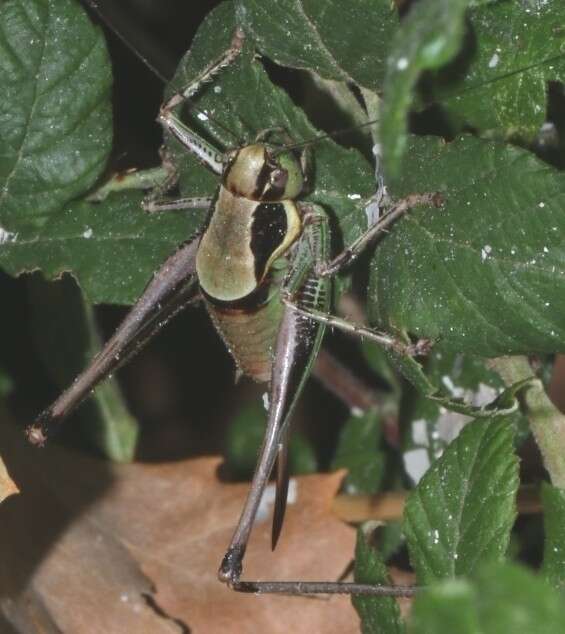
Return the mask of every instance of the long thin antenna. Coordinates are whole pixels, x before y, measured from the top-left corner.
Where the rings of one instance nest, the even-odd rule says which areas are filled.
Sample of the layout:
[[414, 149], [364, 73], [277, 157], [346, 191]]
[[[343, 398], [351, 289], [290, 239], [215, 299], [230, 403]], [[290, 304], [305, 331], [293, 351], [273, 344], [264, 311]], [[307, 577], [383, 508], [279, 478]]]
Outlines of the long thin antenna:
[[[141, 48], [134, 43], [134, 36], [126, 36], [122, 28], [127, 28], [123, 14], [112, 5], [110, 10], [100, 8], [98, 0], [81, 0], [85, 5], [93, 11], [106, 26], [126, 47], [130, 51], [161, 81], [166, 84], [171, 80], [175, 64], [173, 59], [165, 54], [157, 46], [153, 46], [153, 55], [161, 57], [160, 67], [167, 66], [167, 71], [162, 70], [150, 61], [148, 57], [141, 52]], [[226, 126], [214, 118], [207, 112], [196, 106], [192, 100], [186, 100], [191, 110], [210, 120], [218, 127], [238, 141], [237, 135]], [[144, 32], [143, 35], [144, 42], [151, 41], [150, 35]], [[148, 45], [144, 43], [146, 49]]]
[[320, 141], [328, 138], [332, 138], [372, 125], [378, 123], [379, 119], [373, 119], [361, 124], [337, 130], [333, 132], [317, 136], [305, 141], [294, 144], [283, 146], [281, 149], [274, 152], [275, 156], [281, 152], [303, 147]]
[[[111, 5], [111, 18], [107, 8], [103, 9], [99, 6], [98, 0], [81, 0], [85, 5], [90, 8], [107, 27], [151, 72], [165, 84], [169, 82], [173, 74], [172, 69], [165, 73], [156, 66], [149, 59], [133, 41], [134, 37], [125, 35], [122, 28], [126, 28], [126, 20], [121, 15], [115, 6]], [[333, 138], [361, 128], [373, 125], [378, 120], [372, 120], [359, 125], [352, 126], [312, 138], [312, 139], [283, 147], [280, 151], [299, 148], [315, 143], [327, 138]], [[189, 105], [191, 110], [213, 121], [217, 126], [237, 140], [237, 135], [219, 121], [211, 117], [209, 113], [201, 110], [190, 100]], [[174, 63], [171, 59], [167, 60], [160, 50], [161, 66], [173, 67]], [[144, 46], [148, 47], [146, 42], [151, 40], [149, 34], [144, 34]], [[154, 54], [158, 55], [157, 47], [152, 47], [155, 49]]]
[[[142, 53], [141, 47], [134, 44], [134, 39], [143, 39], [143, 46], [147, 49], [153, 38], [148, 33], [144, 31], [141, 38], [134, 35], [134, 30], [130, 27], [120, 11], [115, 5], [107, 4], [102, 8], [97, 0], [81, 0], [85, 5], [93, 11], [96, 15], [133, 55], [139, 59], [155, 76], [165, 84], [169, 82], [173, 74], [175, 64], [173, 58], [165, 53], [160, 47], [152, 45], [152, 57], [161, 59], [158, 64], [152, 63], [148, 57]], [[124, 31], [128, 31], [127, 36]]]

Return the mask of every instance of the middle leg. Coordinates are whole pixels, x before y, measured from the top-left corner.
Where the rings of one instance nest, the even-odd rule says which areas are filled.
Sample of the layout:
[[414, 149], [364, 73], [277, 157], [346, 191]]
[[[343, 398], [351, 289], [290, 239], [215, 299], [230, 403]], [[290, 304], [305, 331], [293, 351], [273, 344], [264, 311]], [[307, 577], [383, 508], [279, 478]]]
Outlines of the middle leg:
[[[316, 247], [321, 235], [328, 234], [328, 217], [322, 209], [314, 205], [308, 205], [304, 220], [306, 227], [306, 235], [314, 260], [314, 270], [321, 279], [338, 271], [356, 258], [374, 237], [416, 204], [431, 203], [435, 194], [426, 194], [422, 195], [414, 195], [405, 199], [398, 204], [355, 242], [334, 259], [329, 261], [320, 257], [320, 251]], [[300, 302], [291, 289], [283, 288], [281, 298], [284, 304], [294, 312], [326, 326], [334, 327], [360, 338], [366, 338], [386, 348], [407, 356], [418, 356], [428, 354], [431, 345], [428, 339], [421, 339], [413, 343], [408, 342], [394, 335], [377, 331], [330, 314], [312, 306], [307, 306]]]
[[[320, 276], [330, 276], [335, 274], [352, 263], [370, 244], [379, 234], [386, 232], [393, 223], [415, 206], [424, 205], [429, 205], [437, 207], [441, 205], [443, 201], [441, 195], [437, 192], [432, 193], [412, 194], [398, 201], [385, 213], [366, 231], [349, 246], [342, 251], [338, 256], [328, 262], [322, 262], [318, 264], [317, 271]], [[317, 217], [313, 220], [318, 221]]]

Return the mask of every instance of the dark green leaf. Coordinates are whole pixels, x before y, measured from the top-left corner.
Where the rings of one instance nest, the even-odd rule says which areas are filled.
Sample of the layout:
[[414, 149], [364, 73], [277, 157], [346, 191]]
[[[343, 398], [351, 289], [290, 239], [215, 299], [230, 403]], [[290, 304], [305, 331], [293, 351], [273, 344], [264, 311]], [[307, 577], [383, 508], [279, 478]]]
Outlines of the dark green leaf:
[[[481, 131], [529, 142], [538, 133], [546, 117], [547, 82], [565, 80], [565, 4], [560, 0], [551, 0], [547, 2], [516, 2], [511, 0], [494, 3], [470, 12], [468, 44], [459, 63], [437, 78], [436, 97], [451, 115]], [[443, 90], [439, 84], [448, 82]]]
[[383, 560], [387, 561], [387, 560], [395, 555], [405, 543], [405, 539], [402, 530], [402, 521], [388, 521], [383, 526], [378, 528], [378, 536], [379, 552]]
[[419, 583], [427, 584], [436, 579], [469, 573], [481, 562], [501, 559], [505, 554], [515, 516], [515, 498], [518, 485], [518, 463], [513, 451], [513, 430], [505, 419], [496, 418], [477, 420], [467, 425], [429, 470], [408, 498], [405, 511], [404, 526], [412, 564], [417, 572]]
[[543, 571], [546, 578], [554, 587], [562, 590], [565, 586], [565, 490], [543, 483], [542, 498], [543, 503], [545, 536], [544, 549]]
[[485, 634], [480, 626], [475, 603], [475, 590], [468, 580], [458, 579], [434, 585], [424, 591], [415, 601], [408, 631], [412, 634], [451, 634], [455, 632], [459, 634]]
[[369, 296], [370, 317], [374, 323], [387, 324], [435, 340], [454, 350], [485, 356], [565, 350], [565, 330], [562, 317], [565, 309], [562, 279], [564, 274], [565, 176], [524, 150], [465, 137], [446, 145], [430, 138], [414, 140], [399, 180], [391, 185], [396, 195], [426, 191], [441, 191], [445, 202], [441, 208], [413, 209], [379, 245], [372, 262]]
[[[401, 620], [398, 604], [395, 599], [388, 597], [368, 597], [354, 596], [351, 600], [361, 619], [361, 629], [364, 634], [399, 634], [404, 632], [404, 626]], [[378, 552], [369, 542], [371, 524], [369, 523], [364, 527], [358, 528], [355, 556], [354, 580], [359, 583], [378, 584], [390, 585], [390, 581], [386, 567]]]
[[361, 341], [361, 350], [365, 360], [376, 375], [385, 381], [391, 387], [391, 401], [396, 402], [397, 397], [400, 393], [399, 377], [395, 372], [390, 358], [385, 349], [376, 345], [372, 342], [368, 341]]
[[355, 83], [374, 91], [381, 90], [387, 51], [390, 40], [398, 24], [396, 12], [388, 0], [351, 0], [347, 2], [329, 2], [325, 0], [279, 0], [273, 3], [266, 3], [260, 0], [236, 0], [238, 22], [253, 36], [259, 50], [271, 59], [281, 65], [313, 71], [325, 78]]
[[11, 378], [4, 369], [0, 367], [0, 401], [3, 401], [9, 394], [13, 388], [13, 382]]
[[519, 567], [512, 565], [491, 564], [481, 567], [471, 580], [450, 580], [434, 586], [422, 593], [415, 601], [410, 629], [410, 634], [497, 634], [514, 632], [518, 634], [554, 634], [565, 631], [565, 611], [562, 606], [562, 598], [539, 578]]
[[10, 0], [0, 4], [0, 221], [4, 229], [11, 232], [12, 238], [26, 224], [38, 224], [72, 198], [84, 192], [95, 182], [104, 166], [110, 149], [112, 129], [110, 97], [111, 74], [104, 38], [100, 30], [93, 26], [78, 3], [70, 0]]
[[13, 275], [39, 268], [51, 280], [65, 271], [72, 271], [88, 300], [94, 303], [108, 303], [125, 304], [132, 303], [141, 293], [152, 273], [176, 247], [181, 242], [188, 239], [194, 231], [195, 219], [189, 214], [145, 214], [140, 210], [141, 194], [129, 192], [109, 197], [106, 201], [96, 204], [81, 202], [74, 203], [57, 212], [39, 229], [24, 226], [16, 240], [5, 243], [0, 250], [0, 265]]
[[[446, 448], [459, 433], [465, 424], [471, 420], [470, 416], [447, 409], [443, 403], [430, 399], [418, 391], [409, 395], [410, 403], [401, 408], [402, 417], [401, 422], [402, 428], [408, 430], [403, 443], [403, 459], [406, 472], [416, 485], [422, 476], [432, 463]], [[471, 407], [483, 407], [491, 403], [503, 392], [505, 385], [501, 378], [494, 372], [486, 368], [484, 360], [464, 355], [451, 353], [438, 345], [432, 352], [426, 361], [425, 368], [426, 377], [435, 388], [437, 394], [443, 394], [447, 398], [460, 400]]]
[[396, 33], [387, 62], [387, 69], [384, 87], [385, 96], [380, 127], [380, 134], [386, 171], [391, 175], [397, 173], [401, 158], [407, 146], [407, 116], [414, 99], [414, 87], [423, 70], [438, 68], [447, 63], [459, 50], [464, 36], [464, 19], [469, 0], [422, 0], [414, 5]]
[[377, 410], [370, 410], [360, 416], [351, 416], [342, 429], [333, 461], [331, 467], [334, 471], [340, 468], [345, 468], [349, 471], [344, 484], [347, 493], [368, 494], [376, 493], [380, 488], [385, 466], [385, 453], [379, 449], [381, 420]]
[[[254, 401], [242, 409], [233, 419], [227, 431], [225, 459], [227, 467], [233, 477], [240, 479], [250, 479], [255, 469], [258, 453], [265, 434], [266, 418], [265, 408], [259, 403]], [[294, 475], [309, 474], [317, 471], [317, 461], [312, 447], [309, 443], [301, 434], [295, 432], [290, 435], [289, 446], [289, 472]]]

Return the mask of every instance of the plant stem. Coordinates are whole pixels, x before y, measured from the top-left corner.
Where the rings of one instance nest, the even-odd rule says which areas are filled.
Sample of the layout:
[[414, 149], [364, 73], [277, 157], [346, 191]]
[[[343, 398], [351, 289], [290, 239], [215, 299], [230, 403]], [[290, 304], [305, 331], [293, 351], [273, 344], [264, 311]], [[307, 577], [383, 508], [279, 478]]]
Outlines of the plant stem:
[[[406, 498], [409, 491], [399, 490], [370, 495], [360, 494], [348, 494], [342, 493], [337, 495], [332, 502], [332, 510], [343, 522], [358, 524], [370, 521], [386, 522], [402, 520]], [[530, 485], [520, 487], [517, 497], [517, 510], [520, 515], [527, 515], [540, 514], [542, 510], [542, 504], [538, 488]]]
[[364, 412], [379, 405], [383, 395], [378, 395], [371, 387], [367, 385], [326, 350], [322, 349], [319, 353], [312, 373], [324, 387], [338, 398], [352, 410], [358, 409]]
[[[565, 489], [565, 417], [553, 404], [549, 398], [540, 380], [534, 380], [530, 387], [526, 388], [523, 399], [526, 414], [529, 420], [531, 430], [542, 455], [544, 465], [554, 486]], [[523, 356], [508, 356], [494, 359], [489, 362], [490, 367], [498, 372], [507, 385], [511, 385], [534, 375], [527, 358]]]

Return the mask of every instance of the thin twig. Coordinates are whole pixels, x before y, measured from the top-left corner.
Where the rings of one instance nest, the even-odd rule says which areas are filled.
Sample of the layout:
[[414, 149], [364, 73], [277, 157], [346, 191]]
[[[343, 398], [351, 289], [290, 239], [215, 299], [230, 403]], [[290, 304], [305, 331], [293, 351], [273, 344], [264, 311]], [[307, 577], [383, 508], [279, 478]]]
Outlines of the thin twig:
[[[405, 503], [408, 493], [407, 491], [393, 491], [374, 495], [360, 495], [340, 494], [335, 497], [332, 504], [332, 510], [343, 522], [359, 524], [370, 520], [385, 522], [402, 520]], [[518, 513], [522, 515], [541, 514], [542, 506], [538, 487], [522, 486], [518, 492], [517, 501]]]
[[357, 377], [345, 366], [326, 350], [322, 349], [318, 355], [313, 371], [313, 376], [329, 391], [341, 400], [352, 410], [366, 411], [379, 405], [379, 400], [375, 391], [363, 381]]

